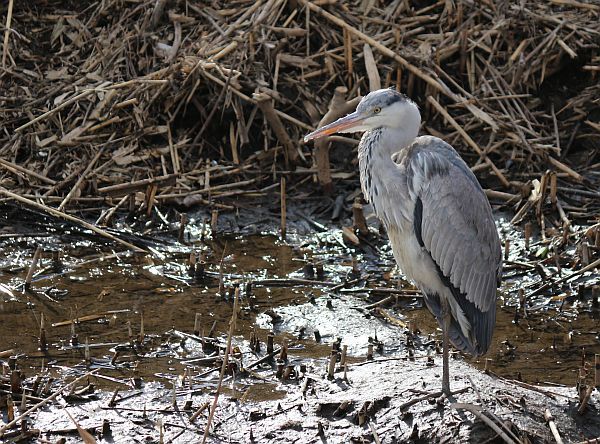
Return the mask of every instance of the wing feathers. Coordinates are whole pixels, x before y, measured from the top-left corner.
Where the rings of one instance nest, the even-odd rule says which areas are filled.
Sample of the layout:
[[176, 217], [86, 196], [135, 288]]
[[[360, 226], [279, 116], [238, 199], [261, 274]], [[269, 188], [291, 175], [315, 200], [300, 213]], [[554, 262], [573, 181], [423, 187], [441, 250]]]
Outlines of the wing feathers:
[[438, 139], [429, 138], [428, 146], [423, 146], [415, 152], [411, 166], [414, 176], [420, 179], [412, 184], [414, 192], [418, 198], [415, 209], [420, 221], [414, 220], [415, 225], [419, 222], [418, 238], [420, 243], [429, 253], [444, 275], [479, 310], [485, 312], [495, 305], [496, 293], [496, 276], [501, 260], [500, 243], [488, 201], [473, 174], [451, 147]]

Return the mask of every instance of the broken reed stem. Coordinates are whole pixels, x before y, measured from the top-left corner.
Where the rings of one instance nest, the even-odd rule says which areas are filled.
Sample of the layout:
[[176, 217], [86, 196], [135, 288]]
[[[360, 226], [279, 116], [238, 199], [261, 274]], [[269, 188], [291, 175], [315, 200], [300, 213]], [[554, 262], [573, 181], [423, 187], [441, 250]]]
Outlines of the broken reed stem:
[[178, 242], [183, 244], [184, 243], [185, 235], [185, 230], [188, 219], [186, 214], [182, 213], [180, 216], [180, 224], [178, 234]]
[[596, 388], [600, 390], [600, 354], [596, 354], [595, 356], [594, 354], [594, 384]]
[[201, 314], [197, 312], [198, 313], [195, 313], [194, 327], [193, 331], [194, 335], [199, 336], [200, 334], [200, 328]]
[[556, 444], [563, 444], [563, 441], [561, 437], [557, 427], [554, 421], [554, 419], [549, 409], [546, 409], [544, 413], [544, 417], [550, 428], [556, 442]]
[[148, 187], [145, 198], [146, 212], [146, 217], [150, 217], [154, 205], [155, 199], [155, 197], [158, 190], [158, 186], [155, 184], [153, 184]]
[[532, 232], [532, 224], [529, 222], [525, 223], [524, 232], [525, 249], [529, 251], [530, 245], [530, 239]]
[[5, 431], [13, 426], [18, 422], [34, 411], [45, 405], [53, 400], [62, 394], [65, 390], [73, 388], [77, 384], [81, 381], [96, 373], [100, 369], [96, 369], [89, 372], [87, 372], [62, 388], [60, 389], [52, 395], [44, 399], [30, 408], [14, 419], [6, 424], [0, 426], [0, 437], [1, 439]]
[[140, 314], [140, 334], [139, 332], [138, 342], [141, 344], [143, 344], [145, 336], [144, 317], [144, 315], [143, 310]]
[[220, 375], [215, 395], [207, 421], [202, 441], [202, 444], [206, 443], [217, 405], [218, 400], [221, 390], [225, 372], [227, 368], [233, 333], [237, 319], [238, 304], [240, 288], [236, 287], [234, 295], [234, 301], [232, 317], [231, 317], [225, 352], [223, 359]]
[[205, 410], [210, 406], [210, 402], [206, 402], [201, 406], [199, 407], [189, 419], [190, 423], [193, 423], [201, 413]]
[[358, 229], [361, 235], [366, 236], [369, 234], [368, 226], [363, 211], [363, 207], [360, 201], [360, 198], [356, 198], [354, 202], [352, 207], [354, 228]]
[[550, 199], [552, 204], [556, 206], [557, 200], [557, 175], [555, 172], [551, 172], [550, 177]]
[[42, 311], [40, 318], [40, 328], [39, 339], [40, 351], [45, 352], [43, 351], [47, 351], [47, 341], [45, 327], [45, 316], [43, 312]]
[[211, 228], [212, 238], [216, 238], [218, 226], [218, 210], [214, 209], [211, 214]]
[[280, 199], [281, 221], [281, 239], [285, 241], [286, 235], [286, 179], [282, 176], [280, 180], [280, 195], [281, 193]]
[[591, 395], [594, 389], [594, 387], [592, 386], [588, 386], [585, 390], [584, 396], [583, 397], [577, 410], [579, 415], [584, 415], [591, 396]]
[[164, 13], [164, 10], [167, 3], [167, 0], [156, 0], [153, 11], [151, 16], [151, 20], [150, 24], [151, 30], [155, 28], [159, 23]]
[[15, 354], [15, 350], [13, 349], [9, 349], [7, 350], [1, 350], [0, 353], [0, 358], [6, 358], [11, 356]]
[[253, 98], [263, 113], [272, 130], [274, 131], [276, 137], [283, 147], [284, 152], [286, 169], [293, 168], [298, 162], [298, 153], [280, 118], [275, 111], [273, 104], [273, 99], [265, 93], [254, 93]]
[[176, 183], [176, 179], [181, 176], [178, 174], [168, 174], [168, 175], [150, 178], [119, 184], [103, 187], [98, 189], [98, 193], [112, 195], [116, 195], [127, 194], [142, 189], [147, 188], [148, 185], [159, 184], [164, 186], [173, 185]]
[[[326, 194], [330, 194], [333, 190], [333, 181], [331, 175], [329, 155], [329, 151], [330, 137], [323, 137], [314, 141], [314, 161], [316, 164], [318, 181]], [[323, 116], [318, 125], [319, 128], [332, 122], [355, 109], [362, 97], [357, 97], [347, 102], [345, 97], [349, 90], [344, 86], [339, 86], [335, 88], [334, 93], [329, 105], [327, 113]]]
[[363, 48], [365, 67], [369, 81], [369, 87], [370, 91], [381, 89], [381, 80], [373, 54], [371, 47], [368, 43], [364, 43]]
[[340, 361], [340, 367], [345, 367], [348, 347], [347, 345], [343, 345], [342, 348], [341, 356]]
[[19, 165], [0, 158], [0, 165], [4, 166], [9, 171], [15, 170], [22, 173], [26, 174], [39, 180], [54, 186], [57, 182], [43, 175]]
[[327, 370], [328, 379], [333, 380], [334, 378], [335, 365], [337, 360], [337, 351], [333, 350], [332, 349], [330, 356], [330, 358], [328, 364], [328, 372]]
[[373, 436], [375, 444], [381, 444], [381, 440], [377, 432], [376, 427], [373, 423], [374, 422], [369, 422], [368, 424]]
[[127, 242], [83, 220], [53, 208], [31, 200], [14, 193], [0, 186], [0, 193], [8, 197], [16, 200], [29, 206], [47, 213], [55, 217], [63, 219], [74, 223], [92, 231], [101, 236], [116, 242], [135, 252], [146, 253], [146, 250], [145, 250]]
[[107, 211], [103, 212], [99, 218], [96, 221], [95, 225], [109, 225], [114, 215], [119, 208], [124, 205], [129, 198], [129, 195], [124, 195], [116, 205], [112, 207]]
[[2, 67], [5, 68], [6, 66], [6, 60], [8, 53], [8, 48], [9, 38], [11, 30], [11, 23], [12, 19], [13, 9], [14, 0], [9, 0], [5, 29], [3, 45], [2, 63]]
[[34, 254], [31, 265], [26, 276], [25, 283], [25, 289], [29, 289], [31, 284], [32, 279], [35, 272], [36, 267], [42, 252], [42, 247], [38, 245], [34, 253]]

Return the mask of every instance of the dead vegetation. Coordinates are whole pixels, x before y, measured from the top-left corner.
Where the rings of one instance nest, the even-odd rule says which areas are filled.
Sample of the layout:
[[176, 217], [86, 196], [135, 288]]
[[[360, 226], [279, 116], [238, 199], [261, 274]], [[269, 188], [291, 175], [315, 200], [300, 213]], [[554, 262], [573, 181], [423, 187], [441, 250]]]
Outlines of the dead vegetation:
[[[423, 109], [423, 132], [442, 137], [457, 148], [482, 181], [492, 202], [513, 212], [513, 224], [524, 224], [525, 246], [505, 241], [507, 277], [536, 272], [538, 277], [522, 288], [514, 317], [526, 318], [531, 298], [551, 292], [558, 301], [587, 297], [598, 283], [591, 275], [600, 263], [599, 177], [600, 93], [600, 5], [570, 0], [535, 2], [366, 0], [351, 2], [293, 0], [215, 1], [205, 4], [176, 0], [111, 0], [85, 3], [65, 1], [10, 2], [3, 7], [2, 65], [0, 69], [0, 190], [4, 203], [9, 200], [81, 226], [130, 250], [142, 249], [135, 241], [107, 229], [117, 211], [150, 217], [156, 209], [169, 204], [181, 209], [202, 205], [214, 214], [238, 208], [243, 197], [260, 198], [287, 186], [287, 194], [301, 197], [342, 190], [351, 197], [340, 202], [350, 212], [358, 174], [345, 145], [357, 144], [354, 139], [336, 136], [313, 147], [302, 144], [303, 134], [353, 109], [362, 94], [380, 87], [394, 87], [414, 98]], [[344, 231], [348, 241], [361, 244], [368, 233], [359, 203], [354, 204], [355, 228]], [[582, 377], [581, 401], [592, 388], [591, 371]], [[282, 195], [282, 228], [285, 232], [285, 191]], [[39, 393], [41, 400], [61, 392]], [[539, 242], [529, 241], [539, 231]]]
[[[515, 201], [536, 191], [531, 181], [550, 171], [559, 174], [559, 195], [580, 196], [573, 187], [597, 197], [597, 177], [590, 175], [597, 167], [600, 85], [598, 81], [600, 32], [597, 27], [600, 6], [572, 1], [532, 2], [519, 4], [463, 1], [414, 3], [366, 1], [348, 5], [327, 2], [263, 1], [216, 2], [200, 6], [189, 2], [134, 1], [123, 7], [122, 1], [105, 1], [75, 11], [68, 2], [16, 4], [6, 30], [1, 73], [3, 131], [0, 138], [3, 187], [30, 199], [39, 199], [62, 210], [89, 204], [124, 205], [118, 198], [146, 191], [146, 202], [217, 205], [223, 198], [262, 190], [272, 182], [272, 176], [296, 168], [296, 174], [310, 178], [318, 171], [321, 185], [331, 192], [333, 179], [326, 151], [316, 156], [299, 140], [325, 116], [335, 87], [342, 87], [340, 100], [353, 98], [374, 88], [392, 86], [417, 99], [424, 111], [424, 131], [444, 138], [461, 150], [480, 177], [489, 172], [498, 179], [490, 184], [494, 190], [513, 194]], [[348, 165], [334, 161], [332, 167], [347, 171]], [[492, 193], [493, 197], [510, 198], [508, 194]], [[590, 215], [596, 207], [578, 211]]]
[[[287, 194], [301, 196], [342, 187], [358, 175], [345, 146], [342, 155], [336, 147], [357, 142], [338, 135], [311, 148], [300, 141], [307, 131], [352, 110], [361, 94], [375, 88], [393, 86], [415, 98], [423, 109], [425, 132], [443, 137], [460, 151], [487, 188], [488, 197], [514, 211], [513, 224], [534, 221], [525, 237], [539, 231], [541, 238], [536, 257], [551, 263], [576, 244], [577, 256], [564, 259], [562, 266], [581, 274], [598, 267], [600, 194], [599, 185], [600, 52], [599, 5], [566, 0], [521, 3], [369, 1], [347, 4], [282, 0], [219, 2], [203, 5], [180, 1], [106, 1], [82, 7], [65, 2], [16, 4], [6, 22], [0, 101], [4, 125], [0, 138], [0, 194], [80, 225], [130, 249], [138, 248], [103, 229], [118, 211], [151, 216], [156, 205], [203, 206], [212, 210], [215, 223], [218, 210], [232, 210], [240, 205], [240, 197], [261, 197], [278, 190], [287, 179]], [[534, 292], [565, 284], [564, 276], [552, 284], [543, 279]], [[76, 216], [97, 209], [95, 225]], [[360, 241], [350, 229], [346, 234], [355, 243]]]

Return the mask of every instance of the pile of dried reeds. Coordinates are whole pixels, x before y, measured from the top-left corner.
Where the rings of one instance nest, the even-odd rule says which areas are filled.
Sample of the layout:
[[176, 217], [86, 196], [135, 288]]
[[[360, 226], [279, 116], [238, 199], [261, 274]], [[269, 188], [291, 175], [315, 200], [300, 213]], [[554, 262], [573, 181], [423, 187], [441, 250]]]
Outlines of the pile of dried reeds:
[[346, 162], [334, 160], [330, 166], [328, 141], [316, 146], [314, 153], [300, 141], [305, 132], [352, 109], [356, 97], [378, 87], [394, 86], [414, 98], [423, 109], [425, 132], [443, 137], [461, 151], [480, 177], [491, 172], [489, 196], [532, 208], [548, 194], [559, 203], [556, 220], [591, 219], [598, 209], [598, 138], [600, 131], [600, 52], [599, 5], [571, 0], [504, 2], [464, 0], [419, 2], [366, 0], [350, 2], [293, 0], [185, 2], [177, 0], [111, 0], [80, 4], [76, 2], [10, 2], [6, 11], [0, 80], [0, 113], [3, 123], [0, 139], [0, 193], [69, 212], [84, 205], [123, 207], [167, 202], [231, 207], [231, 197], [249, 193], [259, 194], [277, 185], [282, 174], [296, 181], [315, 179], [329, 192], [336, 177], [348, 177], [354, 168]]

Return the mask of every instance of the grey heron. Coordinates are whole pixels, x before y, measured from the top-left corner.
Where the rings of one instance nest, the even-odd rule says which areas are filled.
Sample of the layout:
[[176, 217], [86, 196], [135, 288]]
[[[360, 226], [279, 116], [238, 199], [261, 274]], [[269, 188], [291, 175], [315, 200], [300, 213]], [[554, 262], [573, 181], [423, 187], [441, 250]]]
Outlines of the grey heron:
[[450, 395], [448, 360], [449, 341], [459, 350], [478, 357], [489, 350], [494, 328], [496, 312], [496, 290], [500, 280], [502, 263], [500, 242], [489, 202], [475, 176], [453, 147], [439, 138], [431, 136], [418, 136], [421, 118], [417, 105], [406, 96], [392, 89], [382, 89], [371, 92], [362, 99], [354, 112], [305, 136], [304, 142], [335, 133], [364, 132], [358, 148], [361, 187], [366, 200], [371, 202], [375, 213], [385, 226], [396, 261], [406, 277], [413, 281], [422, 291], [426, 305], [435, 317], [443, 330], [443, 366], [442, 389], [446, 396]]

